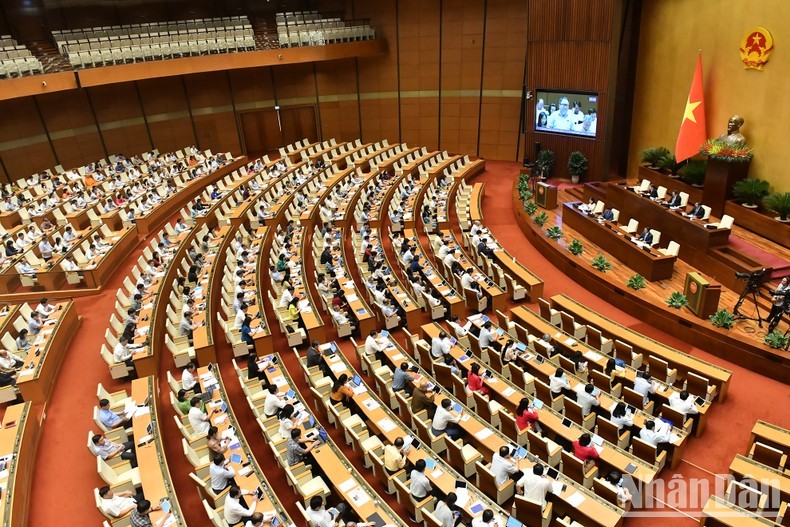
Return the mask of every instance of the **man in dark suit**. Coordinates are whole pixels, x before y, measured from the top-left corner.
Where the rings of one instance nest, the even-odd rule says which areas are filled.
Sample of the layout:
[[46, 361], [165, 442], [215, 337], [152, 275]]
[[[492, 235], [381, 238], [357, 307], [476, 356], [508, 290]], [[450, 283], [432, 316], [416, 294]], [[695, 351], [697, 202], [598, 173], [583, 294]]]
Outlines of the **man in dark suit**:
[[613, 212], [610, 208], [606, 208], [603, 213], [602, 216], [603, 219], [609, 221], [614, 221], [614, 216]]
[[649, 246], [652, 246], [653, 242], [653, 235], [650, 231], [650, 227], [645, 227], [643, 231], [639, 237], [638, 240], [644, 243]]
[[694, 203], [694, 204], [691, 211], [687, 214], [691, 217], [695, 217], [701, 219], [705, 216], [705, 211], [701, 204], [698, 201]]
[[674, 190], [673, 190], [669, 200], [667, 202], [669, 207], [678, 207], [681, 205], [681, 201], [682, 201], [678, 191]]
[[652, 199], [658, 198], [658, 190], [656, 186], [652, 184], [651, 184], [648, 190], [648, 197]]
[[493, 249], [489, 248], [487, 244], [488, 242], [487, 238], [482, 238], [477, 248], [479, 253], [484, 255], [489, 258], [492, 258], [494, 252]]

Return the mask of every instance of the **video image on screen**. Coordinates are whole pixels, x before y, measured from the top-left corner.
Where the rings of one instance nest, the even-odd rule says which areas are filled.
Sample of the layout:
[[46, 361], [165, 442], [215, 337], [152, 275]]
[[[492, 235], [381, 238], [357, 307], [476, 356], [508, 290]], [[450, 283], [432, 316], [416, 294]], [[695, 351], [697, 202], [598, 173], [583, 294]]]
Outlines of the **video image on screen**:
[[588, 93], [536, 90], [535, 131], [542, 131], [589, 137], [596, 137], [597, 123], [598, 99], [597, 94]]

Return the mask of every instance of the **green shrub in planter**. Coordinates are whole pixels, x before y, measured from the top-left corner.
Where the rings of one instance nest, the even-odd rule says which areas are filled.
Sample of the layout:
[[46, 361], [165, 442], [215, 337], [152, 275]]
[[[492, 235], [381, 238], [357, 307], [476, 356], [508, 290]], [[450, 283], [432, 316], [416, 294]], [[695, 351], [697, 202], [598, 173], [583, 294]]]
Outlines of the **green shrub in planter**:
[[532, 201], [525, 201], [524, 204], [524, 211], [530, 216], [534, 215], [537, 211], [538, 207], [536, 203]]
[[721, 309], [709, 317], [714, 326], [725, 329], [729, 329], [733, 327], [735, 320], [735, 316], [731, 313], [730, 313], [725, 309]]
[[631, 288], [635, 290], [639, 290], [646, 287], [646, 282], [645, 278], [641, 275], [637, 273], [630, 277], [626, 283], [627, 287]]
[[641, 162], [652, 168], [658, 168], [661, 161], [664, 157], [671, 155], [670, 151], [665, 147], [654, 147], [641, 151]]
[[763, 342], [772, 348], [777, 349], [784, 349], [787, 345], [790, 338], [785, 336], [780, 331], [775, 331], [766, 335]]
[[676, 291], [672, 293], [665, 302], [669, 305], [667, 306], [678, 309], [682, 308], [688, 305], [688, 300], [686, 296], [682, 293]]
[[604, 273], [611, 269], [612, 265], [610, 261], [600, 253], [590, 261], [593, 267], [603, 273]]
[[680, 179], [689, 184], [694, 185], [701, 185], [705, 182], [706, 162], [704, 161], [690, 161], [678, 171]]
[[765, 196], [769, 193], [770, 187], [768, 181], [749, 178], [737, 180], [733, 186], [733, 193], [736, 198], [742, 201], [744, 205], [751, 206], [757, 206]]
[[584, 248], [581, 242], [577, 239], [573, 239], [571, 243], [568, 246], [568, 250], [575, 256], [579, 256], [584, 252]]
[[790, 214], [790, 192], [782, 193], [775, 192], [766, 197], [763, 204], [770, 210], [778, 213], [781, 221], [787, 221], [788, 217]]
[[548, 216], [545, 212], [541, 212], [541, 213], [534, 216], [533, 220], [535, 224], [539, 227], [543, 227], [543, 225], [549, 220]]
[[553, 226], [546, 229], [546, 233], [549, 238], [553, 240], [559, 240], [562, 236], [562, 229], [558, 226]]

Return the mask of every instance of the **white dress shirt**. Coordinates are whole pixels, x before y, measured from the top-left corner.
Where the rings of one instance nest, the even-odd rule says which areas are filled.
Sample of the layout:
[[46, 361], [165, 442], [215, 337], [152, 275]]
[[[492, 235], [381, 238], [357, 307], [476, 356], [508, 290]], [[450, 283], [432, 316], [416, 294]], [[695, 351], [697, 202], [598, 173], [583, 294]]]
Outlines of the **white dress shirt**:
[[101, 505], [103, 510], [109, 515], [116, 518], [120, 516], [122, 512], [126, 511], [131, 507], [136, 506], [136, 500], [131, 497], [123, 497], [115, 495], [111, 498], [107, 499], [103, 497]]
[[233, 478], [236, 474], [233, 467], [220, 465], [213, 463], [211, 463], [209, 471], [210, 475], [211, 488], [215, 490], [221, 490], [225, 488], [229, 479]]
[[430, 482], [425, 474], [416, 470], [412, 470], [410, 477], [410, 493], [419, 500], [424, 498], [431, 492], [432, 488]]
[[544, 508], [546, 504], [546, 496], [552, 487], [550, 479], [546, 477], [536, 475], [530, 471], [524, 474], [521, 479], [517, 482], [517, 486], [523, 487], [523, 494], [524, 498], [534, 503], [540, 504]]
[[209, 416], [200, 410], [199, 406], [195, 406], [189, 409], [188, 419], [196, 436], [206, 435], [210, 426]]
[[700, 412], [695, 405], [694, 397], [689, 394], [685, 401], [680, 398], [679, 392], [674, 392], [669, 398], [669, 406], [673, 409], [684, 414], [696, 414]]
[[517, 467], [509, 460], [503, 457], [497, 453], [493, 454], [490, 470], [495, 475], [495, 481], [498, 486], [501, 486], [505, 484], [511, 475], [517, 472]]
[[264, 403], [264, 412], [267, 417], [275, 415], [279, 409], [281, 409], [287, 404], [284, 399], [281, 399], [277, 394], [267, 393]]
[[188, 370], [184, 370], [182, 374], [181, 380], [182, 388], [187, 391], [192, 389], [196, 384], [197, 382], [194, 376]]
[[431, 355], [435, 358], [440, 358], [444, 355], [449, 353], [452, 346], [448, 338], [442, 339], [438, 337], [434, 337], [432, 340], [431, 349]]
[[570, 385], [568, 381], [564, 376], [558, 377], [552, 375], [549, 379], [549, 383], [550, 391], [555, 394], [561, 393], [563, 388], [570, 389]]
[[231, 497], [227, 494], [224, 504], [224, 519], [231, 525], [241, 522], [242, 517], [248, 517], [253, 515], [258, 501], [253, 501], [249, 508], [245, 508], [240, 504], [239, 500]]
[[366, 339], [365, 344], [365, 353], [369, 355], [378, 352], [383, 352], [386, 346], [381, 344], [376, 338], [369, 335]]
[[436, 408], [435, 415], [431, 425], [432, 428], [438, 431], [444, 431], [450, 422], [454, 423], [458, 423], [460, 420], [460, 415], [456, 416], [449, 411], [440, 406]]

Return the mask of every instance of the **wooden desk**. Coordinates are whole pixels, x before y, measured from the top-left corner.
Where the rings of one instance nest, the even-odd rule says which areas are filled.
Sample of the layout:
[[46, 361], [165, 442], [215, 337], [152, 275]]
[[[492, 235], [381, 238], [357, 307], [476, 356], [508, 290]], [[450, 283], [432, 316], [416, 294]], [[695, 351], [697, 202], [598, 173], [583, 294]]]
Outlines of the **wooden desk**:
[[[555, 349], [569, 359], [578, 351], [582, 353], [590, 368], [600, 372], [604, 372], [609, 356], [602, 353], [554, 326], [530, 310], [522, 306], [517, 306], [511, 310], [511, 314], [516, 321], [516, 330], [522, 343], [527, 340], [522, 334], [522, 330], [527, 330], [536, 337], [548, 334]], [[659, 379], [652, 378], [652, 381], [657, 387], [653, 397], [658, 408], [663, 404], [669, 404], [669, 396], [680, 391]], [[633, 388], [638, 370], [627, 365], [620, 370], [617, 378], [621, 380], [626, 387]], [[695, 405], [699, 412], [699, 421], [697, 427], [697, 436], [700, 436], [706, 425], [710, 404]], [[672, 460], [672, 467], [676, 467], [687, 442], [683, 441], [674, 443], [676, 447]], [[553, 373], [559, 365], [549, 360], [540, 365], [540, 369], [546, 378]], [[673, 432], [685, 439], [686, 433], [676, 428]], [[537, 361], [527, 361], [530, 369], [536, 368]], [[546, 369], [545, 363], [553, 364], [553, 370]], [[602, 390], [606, 387], [597, 386]]]
[[[335, 172], [327, 178], [313, 195], [311, 199], [302, 212], [299, 218], [300, 224], [308, 228], [308, 233], [310, 228], [317, 224], [320, 225], [322, 221], [319, 214], [320, 205], [325, 196], [329, 195], [333, 192], [335, 187], [357, 170], [353, 167], [349, 167], [343, 170]], [[328, 167], [325, 172], [333, 171], [335, 167]], [[361, 169], [357, 172], [361, 173]]]
[[[398, 525], [402, 523], [397, 515], [368, 483], [359, 471], [348, 460], [341, 450], [337, 448], [330, 437], [327, 442], [311, 452], [312, 456], [320, 466], [328, 481], [335, 491], [363, 520], [368, 519], [374, 514], [378, 514], [387, 524]], [[278, 393], [283, 394], [292, 389], [295, 393], [296, 399], [309, 411], [310, 407], [301, 395], [297, 387], [285, 369], [281, 367], [282, 361], [267, 369], [265, 373], [269, 382], [278, 387]], [[299, 427], [306, 431], [304, 422]]]
[[[219, 310], [219, 299], [222, 288], [222, 274], [219, 270], [224, 269], [226, 250], [232, 238], [230, 226], [222, 226], [215, 234], [214, 238], [210, 243], [208, 252], [204, 253], [205, 264], [200, 270], [193, 292], [196, 304], [196, 308], [203, 304], [203, 309], [194, 309], [193, 324], [204, 324], [193, 330], [193, 345], [198, 364], [205, 365], [216, 361], [216, 351], [214, 346], [213, 325], [215, 319], [214, 314]], [[199, 246], [200, 242], [197, 238], [198, 229], [193, 229], [190, 244]]]
[[790, 468], [790, 430], [788, 430], [761, 420], [757, 420], [751, 432], [749, 444], [751, 445], [757, 441], [782, 451], [788, 455], [788, 460], [784, 468]]
[[2, 496], [0, 500], [0, 517], [2, 517], [2, 525], [8, 527], [27, 527], [30, 505], [33, 500], [32, 484], [35, 460], [40, 430], [40, 423], [33, 411], [33, 403], [26, 402], [7, 407], [4, 414], [0, 431], [0, 457], [13, 456], [8, 462], [7, 473], [0, 481]]
[[12, 305], [3, 306], [0, 310], [0, 335], [10, 330], [9, 329], [9, 325], [15, 320], [18, 315], [21, 304], [16, 304]]
[[766, 505], [766, 509], [775, 510], [779, 508], [779, 504], [778, 500], [772, 502], [771, 497], [776, 498], [776, 496], [772, 496], [771, 488], [779, 493], [779, 498], [784, 501], [790, 501], [790, 477], [782, 471], [767, 466], [752, 460], [738, 453], [729, 466], [729, 472], [735, 476], [738, 481], [747, 478], [754, 480], [762, 491], [769, 495], [769, 501]]
[[[448, 307], [448, 315], [462, 316], [465, 311], [465, 306], [464, 299], [458, 295], [453, 287], [449, 285], [437, 271], [423, 252], [421, 244], [415, 230], [411, 229], [404, 229], [403, 233], [405, 238], [404, 243], [411, 242], [415, 247], [415, 257], [420, 254], [423, 267], [422, 274], [428, 281], [432, 288]], [[399, 263], [406, 273], [407, 268], [402, 262], [399, 255], [397, 255]]]
[[[368, 385], [364, 392], [354, 395], [353, 399], [367, 420], [368, 428], [385, 442], [391, 444], [398, 438], [415, 434], [412, 430], [386, 406]], [[433, 460], [437, 466], [431, 471], [426, 470], [425, 474], [433, 486], [445, 494], [455, 491], [455, 481], [465, 479], [427, 446], [421, 443], [421, 449], [410, 448], [407, 454], [408, 461], [413, 465], [420, 459]], [[336, 379], [345, 372], [352, 380], [357, 373], [342, 353], [338, 352], [330, 357], [324, 355], [323, 359]], [[471, 497], [463, 509], [466, 517], [475, 517], [470, 508], [479, 501], [496, 513], [504, 515], [505, 511], [472, 485], [467, 488]], [[469, 423], [469, 427], [479, 431], [488, 426], [474, 414], [470, 414], [470, 419], [459, 426]], [[393, 345], [384, 352], [388, 357], [400, 355], [406, 357], [402, 349], [398, 347], [394, 341], [390, 340]], [[486, 444], [496, 449], [503, 444], [501, 436], [498, 442], [490, 435]], [[447, 397], [437, 398], [435, 402], [440, 405], [440, 400]], [[332, 344], [322, 346], [323, 350]], [[455, 398], [451, 398], [454, 402], [458, 402]]]
[[[198, 379], [205, 394], [207, 390], [205, 386], [209, 379], [216, 380], [212, 400], [205, 404], [207, 414], [217, 410], [210, 417], [211, 423], [218, 428], [219, 437], [224, 437], [228, 430], [233, 430], [232, 435], [235, 439], [230, 444], [224, 455], [228, 461], [228, 466], [232, 468], [236, 474], [233, 478], [240, 489], [253, 492], [260, 487], [264, 492], [263, 497], [257, 501], [255, 511], [267, 515], [276, 514], [286, 527], [292, 523], [287, 512], [278, 498], [273, 492], [263, 470], [251, 450], [234, 413], [217, 364], [212, 364], [213, 372], [209, 372], [207, 365], [198, 369]], [[232, 461], [232, 454], [237, 454], [242, 458], [237, 464]], [[244, 498], [249, 508], [254, 497], [249, 495]], [[226, 402], [226, 411], [221, 411], [222, 403]]]
[[27, 355], [24, 364], [17, 375], [17, 386], [24, 400], [36, 403], [46, 403], [58, 371], [69, 344], [75, 333], [80, 320], [77, 315], [72, 301], [55, 303], [58, 309], [46, 320], [55, 320], [55, 324], [47, 324], [42, 327]]
[[654, 355], [666, 361], [670, 367], [677, 369], [680, 379], [689, 371], [706, 378], [717, 388], [719, 401], [725, 400], [732, 372], [680, 351], [655, 340], [651, 339], [599, 314], [565, 295], [561, 294], [551, 297], [552, 307], [572, 314], [577, 322], [588, 324], [600, 330], [603, 336], [612, 340], [618, 339], [632, 346], [634, 352], [643, 354], [645, 358]]
[[[503, 312], [507, 310], [507, 297], [506, 292], [493, 282], [489, 283], [489, 279], [486, 274], [481, 272], [477, 265], [473, 263], [462, 246], [458, 243], [451, 230], [441, 230], [438, 235], [444, 240], [449, 240], [454, 246], [456, 250], [455, 255], [462, 268], [465, 270], [471, 267], [473, 270], [473, 276], [480, 287], [480, 289], [489, 300], [489, 306], [492, 311], [501, 311]], [[445, 270], [445, 277], [449, 280], [454, 278], [450, 269], [442, 263], [438, 265]], [[431, 247], [434, 252], [434, 237], [429, 236], [431, 243]], [[440, 259], [436, 255], [437, 263]]]
[[619, 210], [622, 215], [639, 220], [640, 225], [648, 225], [652, 228], [662, 232], [664, 237], [668, 237], [680, 244], [682, 250], [684, 245], [704, 251], [710, 248], [723, 246], [727, 245], [731, 229], [708, 229], [703, 226], [710, 222], [719, 222], [718, 218], [711, 217], [709, 221], [693, 220], [681, 216], [679, 212], [670, 210], [659, 203], [636, 193], [622, 184], [612, 184], [606, 185], [607, 193], [607, 202]]
[[[305, 263], [306, 251], [310, 250], [309, 238], [305, 244], [304, 236], [307, 231], [304, 227], [300, 227], [292, 233], [291, 242], [294, 250], [292, 260], [295, 259], [300, 262], [299, 273], [295, 278], [292, 273], [291, 282], [295, 289], [294, 296], [298, 295], [309, 301], [307, 307], [300, 310], [300, 314], [307, 330], [309, 340], [318, 340], [322, 342], [326, 340], [326, 328], [306, 283], [307, 277], [305, 273]], [[276, 266], [276, 260], [272, 260], [271, 264]], [[274, 301], [280, 302], [279, 298]], [[274, 306], [275, 312], [278, 307]]]
[[677, 258], [673, 256], [666, 256], [652, 249], [648, 250], [643, 250], [630, 240], [630, 234], [624, 232], [617, 226], [610, 222], [600, 223], [575, 207], [581, 202], [567, 203], [562, 206], [562, 221], [564, 225], [575, 230], [610, 254], [624, 264], [651, 281], [667, 279], [672, 277], [675, 262]]
[[[608, 442], [604, 440], [604, 445], [599, 452], [600, 460], [607, 466], [615, 469], [624, 474], [628, 472], [624, 468], [631, 463], [637, 467], [631, 476], [645, 484], [651, 483], [657, 474], [655, 467]], [[571, 422], [571, 426], [567, 427], [562, 424], [564, 416], [550, 409], [549, 404], [545, 404], [540, 411], [540, 423], [553, 432], [565, 442], [569, 444], [579, 439], [582, 434], [590, 432], [577, 423]], [[491, 392], [490, 397], [498, 402], [507, 409], [510, 413], [514, 413], [522, 398], [526, 397], [532, 399], [522, 390], [493, 371], [496, 382], [485, 381]], [[482, 369], [491, 369], [477, 357], [467, 357], [465, 350], [456, 344], [451, 348], [451, 353], [461, 368], [469, 368], [474, 361], [480, 363]], [[430, 324], [422, 327], [428, 340], [439, 334], [441, 327], [436, 324]]]
[[136, 224], [139, 234], [145, 235], [151, 232], [168, 218], [172, 217], [179, 209], [190, 201], [209, 185], [215, 183], [234, 171], [244, 166], [247, 161], [246, 155], [239, 158], [234, 159], [217, 170], [187, 182], [186, 186], [170, 197], [154, 209], [151, 213], [136, 219]]
[[702, 515], [699, 523], [702, 526], [715, 527], [777, 527], [776, 523], [768, 519], [736, 506], [717, 496], [712, 495], [702, 510]]
[[[140, 404], [147, 400], [150, 412], [140, 411], [133, 417], [132, 430], [135, 442], [135, 449], [141, 486], [147, 500], [155, 505], [163, 498], [167, 498], [171, 502], [173, 515], [177, 520], [176, 525], [186, 527], [175, 490], [165, 454], [160, 425], [162, 415], [158, 414], [159, 394], [159, 388], [153, 376], [137, 378], [132, 381], [130, 396], [135, 403]], [[147, 436], [149, 425], [152, 429], [153, 441], [141, 446], [140, 441]], [[156, 523], [164, 514], [160, 509], [150, 514], [151, 522]]]
[[252, 325], [254, 345], [256, 354], [260, 356], [272, 353], [273, 348], [271, 328], [266, 320], [263, 290], [265, 285], [260, 277], [267, 268], [265, 262], [266, 248], [271, 246], [269, 238], [271, 233], [268, 227], [262, 226], [253, 233], [256, 238], [257, 248], [256, 265], [251, 269], [247, 270], [244, 279], [253, 286], [256, 292], [256, 302], [248, 308], [248, 313], [253, 319]]

